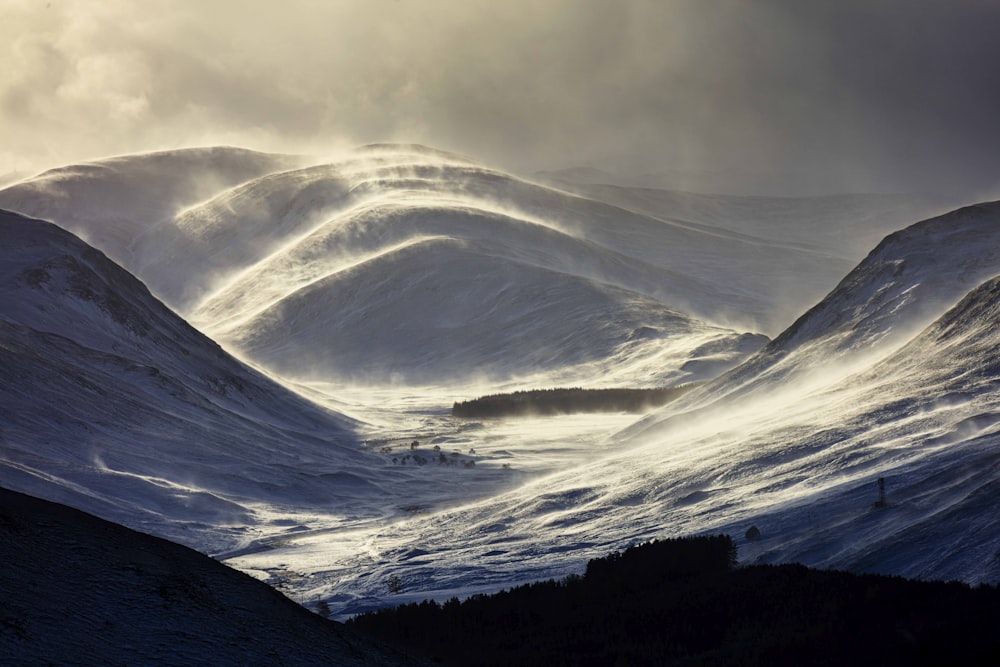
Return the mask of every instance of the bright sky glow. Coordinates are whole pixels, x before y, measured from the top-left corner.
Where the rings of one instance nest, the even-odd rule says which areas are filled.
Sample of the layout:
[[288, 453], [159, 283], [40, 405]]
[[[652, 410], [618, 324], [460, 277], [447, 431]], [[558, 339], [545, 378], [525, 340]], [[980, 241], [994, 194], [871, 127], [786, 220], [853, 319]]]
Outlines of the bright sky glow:
[[192, 145], [230, 144], [266, 150], [312, 152], [376, 141], [416, 141], [469, 154], [487, 163], [520, 170], [551, 169], [583, 164], [717, 189], [807, 192], [937, 189], [981, 190], [995, 185], [1000, 169], [1000, 138], [993, 125], [1000, 112], [996, 73], [1000, 4], [976, 0], [903, 0], [806, 3], [795, 0], [718, 0], [534, 1], [290, 0], [278, 4], [227, 0], [130, 1], [2, 0], [0, 12], [0, 172], [27, 171], [108, 155]]

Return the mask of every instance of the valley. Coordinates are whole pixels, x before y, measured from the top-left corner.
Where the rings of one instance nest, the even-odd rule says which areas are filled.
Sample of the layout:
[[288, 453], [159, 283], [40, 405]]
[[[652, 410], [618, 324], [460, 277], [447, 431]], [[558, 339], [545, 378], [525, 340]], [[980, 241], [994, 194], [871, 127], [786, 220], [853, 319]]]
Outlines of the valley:
[[[190, 545], [277, 587], [300, 603], [339, 618], [403, 601], [468, 595], [573, 573], [589, 559], [648, 539], [723, 532], [735, 536], [742, 563], [783, 562], [976, 583], [1000, 577], [1000, 544], [987, 500], [998, 474], [992, 284], [1000, 269], [996, 204], [983, 204], [945, 213], [925, 199], [898, 197], [746, 198], [590, 186], [552, 187], [418, 145], [365, 145], [331, 161], [220, 148], [137, 155], [43, 173], [0, 190], [5, 212], [3, 484]], [[454, 402], [537, 388], [644, 389], [691, 384], [694, 389], [645, 415], [625, 412], [469, 420], [451, 417]], [[883, 239], [866, 257], [855, 236], [830, 234], [829, 228], [859, 229]], [[886, 480], [887, 506], [873, 510], [878, 478]]]
[[76, 2], [0, 2], [0, 365], [0, 664], [400, 665], [1000, 664], [1000, 651], [988, 628], [1000, 584], [1000, 249], [1000, 2], [945, 0], [854, 2], [646, 0], [524, 2], [359, 0]]

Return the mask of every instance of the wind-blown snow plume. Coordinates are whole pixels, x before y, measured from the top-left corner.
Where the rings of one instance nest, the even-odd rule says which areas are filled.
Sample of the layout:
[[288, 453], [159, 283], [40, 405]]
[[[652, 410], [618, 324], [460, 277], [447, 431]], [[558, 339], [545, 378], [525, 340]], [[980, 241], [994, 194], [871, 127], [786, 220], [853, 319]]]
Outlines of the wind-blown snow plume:
[[[795, 304], [818, 298], [849, 265], [852, 250], [831, 240], [821, 247], [803, 241], [780, 242], [790, 224], [816, 230], [843, 219], [871, 221], [875, 211], [885, 212], [884, 227], [919, 204], [908, 200], [854, 199], [845, 213], [830, 213], [836, 203], [717, 197], [618, 190], [610, 202], [525, 180], [450, 153], [413, 145], [375, 144], [309, 167], [300, 159], [221, 149], [142, 155], [49, 172], [0, 192], [0, 202], [32, 215], [44, 215], [91, 239], [143, 279], [160, 297], [210, 335], [255, 362], [290, 376], [358, 382], [397, 381], [420, 384], [482, 380], [501, 381], [549, 373], [560, 382], [666, 384], [705, 379], [736, 363], [754, 346], [736, 331], [771, 329]], [[611, 375], [594, 367], [609, 358], [619, 361]], [[768, 228], [769, 211], [781, 206], [786, 215]]]

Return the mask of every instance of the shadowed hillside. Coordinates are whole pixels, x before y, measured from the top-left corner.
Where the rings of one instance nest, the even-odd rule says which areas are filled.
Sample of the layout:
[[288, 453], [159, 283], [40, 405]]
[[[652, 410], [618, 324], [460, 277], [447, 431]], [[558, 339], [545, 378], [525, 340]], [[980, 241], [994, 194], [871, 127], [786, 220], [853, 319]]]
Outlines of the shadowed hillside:
[[185, 547], [124, 528], [70, 508], [0, 488], [0, 652], [3, 664], [180, 665], [206, 664], [239, 666], [272, 664], [293, 665], [418, 665], [423, 663], [364, 638], [335, 622], [327, 621], [301, 607], [267, 585]]

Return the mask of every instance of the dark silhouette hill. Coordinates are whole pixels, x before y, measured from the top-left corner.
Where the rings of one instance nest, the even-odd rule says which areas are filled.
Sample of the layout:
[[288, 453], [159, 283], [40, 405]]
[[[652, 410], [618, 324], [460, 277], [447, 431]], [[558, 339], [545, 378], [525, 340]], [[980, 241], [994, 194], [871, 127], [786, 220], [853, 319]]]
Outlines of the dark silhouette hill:
[[0, 652], [0, 664], [177, 665], [341, 665], [419, 665], [423, 663], [367, 639], [340, 624], [326, 620], [296, 604], [271, 587], [188, 548], [108, 522], [70, 508], [0, 488]]

